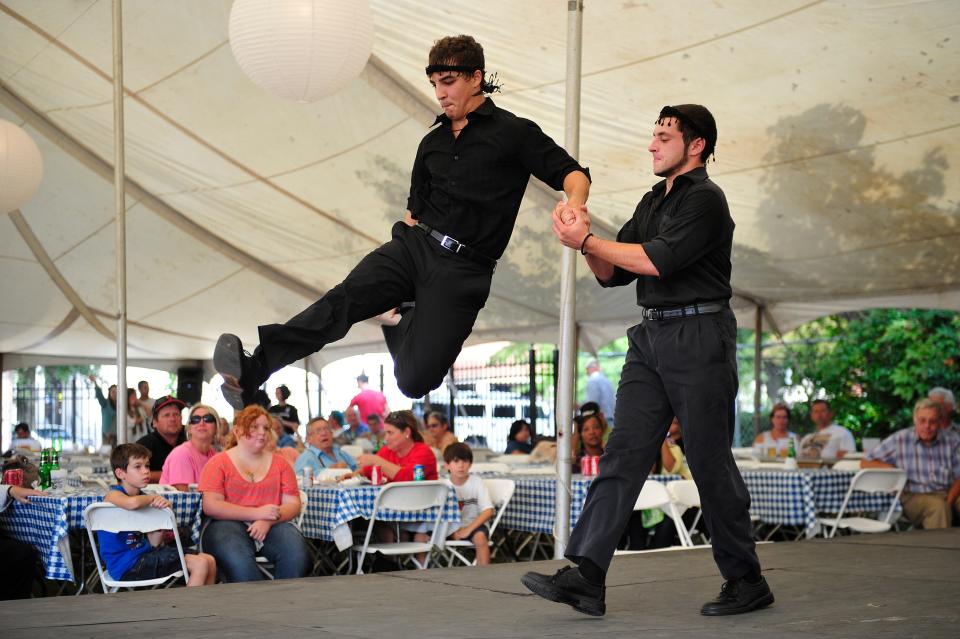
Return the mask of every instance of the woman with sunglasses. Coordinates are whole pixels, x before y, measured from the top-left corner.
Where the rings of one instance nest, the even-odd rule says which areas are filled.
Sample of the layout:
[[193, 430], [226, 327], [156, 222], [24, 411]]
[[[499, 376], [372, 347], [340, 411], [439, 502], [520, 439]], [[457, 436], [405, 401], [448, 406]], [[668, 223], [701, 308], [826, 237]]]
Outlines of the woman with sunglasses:
[[164, 463], [160, 480], [161, 484], [171, 485], [181, 491], [187, 491], [190, 484], [197, 484], [204, 466], [217, 453], [214, 446], [219, 424], [219, 416], [212, 407], [198, 403], [191, 408], [188, 421], [188, 440], [172, 450]]

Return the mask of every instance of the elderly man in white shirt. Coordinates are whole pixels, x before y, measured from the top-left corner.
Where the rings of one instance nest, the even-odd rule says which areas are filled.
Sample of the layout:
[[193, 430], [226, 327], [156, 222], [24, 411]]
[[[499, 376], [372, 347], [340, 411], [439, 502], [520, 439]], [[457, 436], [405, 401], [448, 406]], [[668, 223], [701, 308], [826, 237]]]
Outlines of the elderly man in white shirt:
[[814, 400], [811, 406], [810, 417], [817, 430], [805, 436], [800, 442], [800, 457], [828, 459], [842, 459], [847, 453], [856, 452], [856, 445], [852, 433], [847, 429], [832, 422], [834, 415], [827, 400]]

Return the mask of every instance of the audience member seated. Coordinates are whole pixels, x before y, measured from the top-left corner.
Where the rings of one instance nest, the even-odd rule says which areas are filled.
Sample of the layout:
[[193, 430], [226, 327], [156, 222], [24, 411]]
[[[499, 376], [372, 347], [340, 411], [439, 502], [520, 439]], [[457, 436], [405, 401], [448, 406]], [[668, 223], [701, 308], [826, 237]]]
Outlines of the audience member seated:
[[444, 413], [437, 411], [432, 411], [426, 415], [425, 419], [426, 431], [428, 435], [424, 442], [437, 449], [442, 453], [448, 446], [459, 441], [451, 431], [448, 418]]
[[321, 470], [327, 468], [348, 468], [355, 471], [358, 463], [338, 446], [334, 442], [332, 429], [326, 420], [318, 417], [310, 421], [307, 426], [307, 446], [297, 459], [294, 468], [297, 475], [301, 474], [304, 468], [309, 467], [313, 469], [314, 477], [317, 477]]
[[190, 484], [198, 484], [203, 468], [217, 452], [214, 448], [214, 441], [219, 423], [219, 416], [212, 407], [198, 403], [191, 408], [188, 421], [189, 439], [172, 450], [164, 463], [159, 483], [173, 486], [181, 491], [187, 491]]
[[376, 449], [379, 449], [383, 442], [383, 419], [381, 415], [376, 413], [372, 413], [365, 418], [370, 432], [363, 436], [370, 439]]
[[350, 406], [343, 414], [346, 422], [341, 435], [347, 442], [352, 442], [358, 437], [366, 437], [370, 435], [370, 429], [368, 425], [362, 421], [358, 409], [354, 406]]
[[14, 438], [11, 444], [11, 450], [16, 451], [40, 452], [42, 448], [41, 442], [34, 438], [31, 434], [29, 424], [22, 422], [16, 425], [14, 431]]
[[417, 465], [423, 466], [425, 479], [434, 480], [438, 478], [436, 457], [430, 447], [425, 444], [419, 431], [416, 417], [408, 410], [390, 412], [386, 418], [384, 426], [385, 445], [375, 454], [362, 454], [355, 459], [361, 470], [357, 473], [370, 478], [373, 465], [379, 466], [384, 477], [391, 481], [414, 481], [414, 470]]
[[530, 454], [533, 449], [532, 435], [529, 423], [521, 419], [513, 422], [510, 429], [505, 454]]
[[777, 457], [786, 458], [790, 441], [794, 442], [795, 450], [799, 455], [800, 448], [796, 434], [789, 431], [790, 409], [785, 403], [776, 403], [770, 413], [771, 429], [763, 432], [754, 439], [754, 451], [757, 457]]
[[820, 399], [812, 402], [810, 412], [810, 419], [816, 427], [816, 431], [805, 436], [801, 441], [798, 456], [805, 458], [834, 459], [843, 458], [847, 453], [856, 451], [856, 445], [852, 433], [845, 428], [832, 422], [834, 416], [828, 401]]
[[[30, 544], [9, 537], [0, 530], [0, 600], [25, 599], [30, 597], [34, 584], [38, 581], [40, 576], [38, 568], [40, 555], [36, 548]], [[30, 497], [44, 495], [41, 491], [23, 487], [0, 484], [0, 513], [15, 501], [25, 504], [30, 504]]]
[[950, 527], [952, 515], [960, 514], [960, 434], [941, 428], [942, 412], [940, 403], [929, 399], [922, 399], [916, 403], [913, 413], [914, 426], [897, 431], [868, 453], [861, 462], [862, 468], [885, 468], [896, 467], [906, 471], [907, 482], [901, 497], [904, 515], [915, 525], [927, 529]]
[[[296, 463], [302, 448], [298, 444], [297, 440], [289, 433], [279, 418], [270, 415], [271, 425], [274, 433], [274, 437], [268, 445], [268, 452], [276, 452], [292, 466]], [[285, 445], [280, 445], [282, 441]]]
[[[457, 442], [447, 447], [444, 453], [444, 463], [449, 475], [449, 481], [454, 487], [461, 510], [461, 525], [447, 537], [453, 540], [470, 540], [474, 545], [477, 565], [489, 565], [491, 556], [489, 544], [490, 532], [487, 523], [495, 515], [495, 508], [486, 486], [480, 476], [469, 474], [473, 461], [473, 455], [469, 445]], [[429, 542], [432, 532], [417, 532], [413, 540], [420, 542]], [[420, 554], [417, 559], [422, 564], [426, 557]]]
[[[107, 532], [97, 531], [100, 556], [108, 573], [119, 581], [135, 581], [165, 577], [181, 569], [180, 554], [175, 546], [162, 543], [165, 531], [159, 530], [145, 533], [138, 531]], [[140, 444], [122, 444], [112, 451], [110, 462], [118, 484], [113, 486], [104, 498], [105, 502], [127, 510], [137, 510], [143, 508], [170, 508], [170, 502], [161, 495], [144, 494], [142, 490], [148, 485], [150, 475], [149, 450]], [[184, 550], [184, 556], [189, 576], [187, 586], [211, 585], [216, 582], [217, 571], [216, 564], [212, 555]]]
[[942, 415], [941, 428], [949, 429], [960, 434], [960, 425], [953, 420], [956, 408], [956, 402], [954, 393], [950, 390], [942, 387], [935, 387], [929, 391], [928, 398], [935, 401], [941, 405]]
[[604, 451], [604, 436], [607, 430], [607, 426], [604, 416], [595, 403], [589, 402], [582, 406], [580, 414], [574, 421], [574, 430], [571, 437], [571, 450], [573, 461], [573, 473], [581, 473], [581, 459], [585, 456], [602, 456]]
[[153, 431], [141, 438], [136, 442], [151, 451], [150, 464], [150, 483], [158, 483], [162, 474], [163, 466], [167, 458], [174, 448], [186, 442], [186, 435], [183, 428], [181, 411], [187, 405], [182, 401], [170, 395], [158, 398], [154, 404], [153, 415]]
[[203, 495], [203, 512], [210, 519], [202, 535], [202, 548], [214, 556], [227, 582], [261, 581], [265, 577], [257, 567], [255, 559], [258, 551], [272, 563], [274, 578], [281, 579], [305, 577], [311, 569], [311, 561], [307, 544], [298, 528], [292, 522], [299, 514], [301, 505], [296, 478], [292, 467], [282, 457], [267, 450], [274, 437], [270, 417], [264, 408], [252, 404], [236, 414], [227, 450], [218, 454], [204, 467], [199, 487]]

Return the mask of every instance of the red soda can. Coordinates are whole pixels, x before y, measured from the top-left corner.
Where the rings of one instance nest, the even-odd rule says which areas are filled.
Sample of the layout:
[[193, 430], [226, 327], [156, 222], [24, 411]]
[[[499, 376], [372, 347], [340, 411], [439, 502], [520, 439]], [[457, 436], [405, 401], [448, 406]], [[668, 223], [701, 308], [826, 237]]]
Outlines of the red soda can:
[[23, 479], [23, 469], [8, 469], [3, 474], [2, 483], [6, 485], [22, 487]]
[[371, 483], [374, 485], [380, 485], [382, 482], [382, 470], [380, 466], [374, 465], [371, 469]]
[[587, 477], [590, 473], [590, 457], [585, 455], [581, 457], [580, 464], [581, 474]]
[[594, 476], [598, 475], [598, 468], [599, 456], [590, 456], [590, 474]]

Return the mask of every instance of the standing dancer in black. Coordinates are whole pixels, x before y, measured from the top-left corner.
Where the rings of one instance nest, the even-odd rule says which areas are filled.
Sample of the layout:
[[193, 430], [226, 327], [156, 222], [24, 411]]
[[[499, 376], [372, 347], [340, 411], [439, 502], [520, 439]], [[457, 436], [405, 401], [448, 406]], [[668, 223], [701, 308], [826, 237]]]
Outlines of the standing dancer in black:
[[414, 163], [405, 220], [394, 225], [391, 240], [368, 254], [341, 283], [287, 323], [259, 326], [260, 345], [248, 356], [235, 334], [221, 334], [214, 355], [215, 368], [224, 376], [224, 397], [236, 408], [246, 405], [271, 373], [344, 337], [354, 323], [381, 315], [387, 346], [393, 356], [398, 387], [409, 397], [419, 397], [439, 386], [461, 349], [487, 299], [493, 271], [510, 238], [530, 174], [566, 194], [569, 206], [562, 215], [572, 222], [574, 209], [586, 203], [590, 182], [588, 173], [534, 123], [496, 106], [486, 95], [499, 88], [484, 78], [485, 61], [482, 47], [469, 35], [441, 38], [431, 49], [426, 73], [443, 110], [419, 145]]
[[763, 576], [755, 550], [749, 513], [750, 498], [731, 452], [738, 381], [736, 355], [736, 320], [729, 306], [733, 223], [723, 191], [708, 178], [704, 163], [714, 151], [717, 133], [714, 117], [701, 105], [679, 105], [661, 110], [649, 147], [655, 175], [665, 178], [644, 196], [614, 242], [590, 233], [590, 221], [585, 206], [571, 225], [559, 221], [560, 205], [554, 213], [554, 231], [563, 245], [581, 250], [602, 287], [621, 286], [636, 281], [637, 300], [644, 321], [628, 330], [629, 346], [616, 399], [616, 423], [599, 464], [599, 474], [590, 487], [583, 510], [566, 548], [566, 557], [578, 566], [563, 568], [552, 576], [530, 572], [521, 579], [531, 591], [550, 600], [571, 605], [580, 612], [597, 616], [605, 614], [605, 579], [612, 555], [675, 415], [680, 421], [688, 463], [698, 489], [715, 560], [726, 582], [718, 598], [703, 605], [702, 615], [739, 614], [769, 605], [775, 600]]

